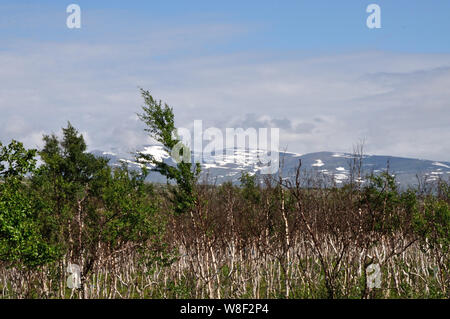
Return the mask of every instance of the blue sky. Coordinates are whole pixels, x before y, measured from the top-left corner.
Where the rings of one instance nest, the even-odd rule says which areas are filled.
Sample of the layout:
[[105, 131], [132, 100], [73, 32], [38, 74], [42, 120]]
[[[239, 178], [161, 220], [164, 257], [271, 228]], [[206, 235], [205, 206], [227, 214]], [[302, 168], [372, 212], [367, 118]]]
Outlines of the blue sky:
[[[291, 151], [302, 153], [324, 150], [351, 151], [352, 145], [362, 138], [366, 138], [368, 151], [372, 153], [449, 160], [450, 119], [448, 86], [450, 82], [450, 1], [360, 1], [114, 1], [15, 1], [3, 0], [0, 4], [0, 103], [0, 140], [21, 139], [30, 147], [40, 147], [42, 134], [58, 131], [69, 120], [85, 134], [92, 149], [131, 149], [147, 142], [135, 114], [142, 104], [137, 88], [142, 86], [174, 106], [178, 125], [188, 127], [197, 119], [220, 128], [242, 126], [283, 126], [280, 143]], [[66, 27], [66, 8], [71, 2], [81, 6], [82, 28], [74, 31]], [[376, 2], [381, 8], [382, 28], [371, 30], [366, 27], [366, 6]]]
[[[72, 3], [81, 5], [83, 16], [83, 28], [75, 33], [65, 27], [65, 7], [72, 2], [56, 1], [17, 1], [3, 0], [0, 6], [1, 27], [0, 36], [5, 40], [27, 39], [37, 41], [41, 40], [62, 41], [95, 41], [137, 39], [141, 31], [165, 27], [219, 24], [240, 26], [248, 32], [222, 45], [217, 44], [210, 48], [204, 48], [206, 52], [224, 52], [259, 49], [266, 50], [362, 50], [373, 49], [412, 52], [450, 52], [450, 41], [444, 40], [450, 31], [450, 2], [445, 0], [422, 1], [414, 0], [395, 0], [364, 1], [358, 0], [336, 1], [153, 1], [92, 1], [80, 0]], [[382, 12], [382, 30], [369, 30], [364, 23], [368, 15], [365, 11], [367, 5], [373, 3], [380, 5]]]

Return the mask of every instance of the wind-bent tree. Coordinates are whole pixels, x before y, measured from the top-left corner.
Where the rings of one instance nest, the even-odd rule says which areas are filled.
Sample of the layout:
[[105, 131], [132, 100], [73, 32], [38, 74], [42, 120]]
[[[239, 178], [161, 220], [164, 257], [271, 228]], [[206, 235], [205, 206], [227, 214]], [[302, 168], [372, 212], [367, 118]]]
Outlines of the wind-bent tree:
[[[149, 162], [155, 166], [153, 170], [160, 173], [165, 176], [170, 180], [176, 181], [177, 187], [172, 189], [173, 196], [172, 200], [175, 206], [175, 213], [181, 213], [191, 211], [197, 199], [195, 187], [200, 171], [200, 164], [191, 165], [190, 157], [191, 159], [190, 151], [182, 142], [178, 134], [175, 126], [173, 109], [165, 103], [155, 100], [149, 91], [141, 89], [141, 93], [145, 103], [142, 107], [143, 113], [137, 115], [147, 126], [146, 130], [151, 137], [162, 144], [167, 152], [171, 155], [174, 150], [183, 160], [177, 162], [176, 167], [158, 160], [150, 154], [138, 153], [137, 157], [140, 162]], [[189, 157], [189, 160], [184, 160]]]

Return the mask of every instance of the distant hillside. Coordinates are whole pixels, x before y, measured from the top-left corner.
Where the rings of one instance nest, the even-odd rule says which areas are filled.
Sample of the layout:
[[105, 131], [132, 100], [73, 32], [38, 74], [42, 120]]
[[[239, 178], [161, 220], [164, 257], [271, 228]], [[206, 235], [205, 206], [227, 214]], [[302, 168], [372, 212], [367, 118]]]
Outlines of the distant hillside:
[[[431, 182], [442, 178], [448, 180], [450, 176], [450, 162], [443, 162], [391, 156], [369, 155], [364, 155], [362, 168], [364, 174], [384, 172], [389, 165], [389, 172], [396, 176], [397, 181], [403, 186], [417, 184], [417, 175]], [[283, 166], [283, 177], [294, 176], [300, 159], [304, 170], [319, 173], [329, 177], [339, 185], [348, 180], [350, 165], [354, 156], [349, 153], [321, 152], [302, 154], [286, 152], [280, 152], [280, 162]], [[235, 155], [224, 159], [218, 155], [214, 155], [210, 159], [213, 163], [202, 163], [202, 176], [208, 176], [208, 181], [220, 184], [226, 181], [238, 182], [242, 172], [258, 175], [262, 164], [258, 163], [257, 156], [262, 151], [252, 150], [243, 150], [235, 149], [231, 152]], [[95, 155], [109, 158], [112, 166], [119, 165], [126, 162], [130, 167], [139, 168], [138, 164], [131, 154], [120, 154], [95, 150], [91, 152]], [[160, 145], [148, 145], [143, 147], [142, 152], [152, 154], [157, 158], [171, 164], [175, 163]], [[166, 182], [165, 178], [158, 173], [152, 172], [149, 177], [149, 181], [158, 182]]]

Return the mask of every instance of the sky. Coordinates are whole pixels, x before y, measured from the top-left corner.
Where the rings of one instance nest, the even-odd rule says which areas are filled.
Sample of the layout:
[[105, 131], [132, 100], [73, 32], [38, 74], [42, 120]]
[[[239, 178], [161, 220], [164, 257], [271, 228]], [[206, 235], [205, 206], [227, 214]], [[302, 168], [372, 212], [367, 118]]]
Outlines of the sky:
[[[58, 133], [68, 120], [84, 135], [91, 150], [132, 150], [149, 141], [137, 116], [143, 103], [139, 93], [139, 87], [150, 90], [155, 97], [168, 103], [174, 109], [177, 126], [191, 128], [195, 120], [203, 120], [203, 127], [280, 127], [280, 147], [292, 152], [305, 153], [320, 151], [351, 151], [356, 143], [364, 138], [366, 153], [450, 161], [450, 18], [450, 0], [417, 1], [413, 0], [283, 1], [19, 1], [1, 0], [0, 7], [0, 141], [6, 143], [13, 138], [24, 142], [27, 147], [42, 147], [42, 134]], [[81, 29], [68, 29], [66, 7], [73, 2], [81, 7]], [[381, 29], [369, 29], [366, 24], [368, 4], [377, 3], [381, 9]]]

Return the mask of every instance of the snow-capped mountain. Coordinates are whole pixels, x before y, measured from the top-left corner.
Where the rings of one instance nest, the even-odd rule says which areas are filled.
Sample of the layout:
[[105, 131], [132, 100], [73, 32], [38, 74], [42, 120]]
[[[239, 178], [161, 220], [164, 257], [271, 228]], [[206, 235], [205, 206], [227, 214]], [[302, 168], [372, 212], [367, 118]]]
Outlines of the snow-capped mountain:
[[[389, 167], [389, 173], [396, 176], [397, 182], [404, 186], [417, 184], [419, 177], [430, 182], [436, 181], [440, 178], [450, 180], [450, 162], [443, 162], [390, 156], [364, 155], [362, 162], [362, 177], [372, 172], [377, 173], [384, 171]], [[347, 153], [321, 152], [302, 154], [286, 152], [279, 152], [279, 165], [283, 168], [279, 172], [286, 178], [295, 176], [295, 172], [301, 159], [301, 169], [308, 172], [318, 174], [337, 184], [344, 184], [350, 177], [351, 164], [354, 158], [353, 154]], [[260, 162], [265, 152], [261, 150], [251, 150], [231, 149], [220, 152], [214, 153], [208, 157], [203, 157], [201, 162], [203, 178], [212, 183], [220, 184], [226, 181], [237, 183], [243, 172], [259, 175], [267, 160]], [[132, 153], [123, 153], [92, 151], [94, 155], [106, 157], [110, 160], [110, 165], [115, 166], [125, 163], [135, 169], [142, 165], [152, 168], [149, 163], [138, 162]], [[163, 161], [171, 165], [176, 164], [161, 145], [147, 145], [142, 148], [141, 153], [153, 155], [158, 160]], [[166, 178], [153, 171], [149, 176], [149, 181], [158, 182], [166, 182]], [[192, 163], [198, 158], [200, 154], [192, 154]]]
[[[390, 156], [369, 155], [364, 155], [362, 161], [362, 170], [361, 177], [371, 173], [379, 173], [388, 170], [391, 175], [395, 175], [397, 182], [404, 186], [418, 184], [418, 178], [425, 179], [430, 182], [436, 181], [440, 178], [446, 180], [450, 179], [450, 162], [439, 162], [427, 160]], [[351, 164], [354, 159], [354, 155], [347, 153], [319, 152], [306, 154], [301, 156], [303, 168], [311, 168], [328, 176], [332, 176], [337, 184], [342, 184], [349, 179]], [[290, 160], [288, 163], [293, 164]]]

